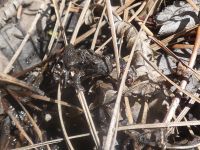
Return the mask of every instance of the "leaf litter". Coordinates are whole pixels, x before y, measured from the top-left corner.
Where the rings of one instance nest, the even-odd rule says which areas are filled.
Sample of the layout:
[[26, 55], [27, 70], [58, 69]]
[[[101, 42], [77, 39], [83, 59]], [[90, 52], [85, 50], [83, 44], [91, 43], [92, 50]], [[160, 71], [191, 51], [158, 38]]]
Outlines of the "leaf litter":
[[69, 1], [65, 0], [0, 0], [0, 7], [0, 96], [0, 149], [49, 149], [55, 150], [60, 149], [131, 149], [199, 149], [200, 145], [199, 96], [200, 87], [199, 80], [199, 48], [200, 38], [199, 15], [199, 0], [175, 1], [141, 0], [73, 0]]

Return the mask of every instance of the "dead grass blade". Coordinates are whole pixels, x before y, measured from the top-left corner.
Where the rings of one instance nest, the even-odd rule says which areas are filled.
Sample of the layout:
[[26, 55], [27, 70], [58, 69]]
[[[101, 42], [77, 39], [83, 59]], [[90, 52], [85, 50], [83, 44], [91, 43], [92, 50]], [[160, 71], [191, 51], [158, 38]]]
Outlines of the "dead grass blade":
[[104, 7], [102, 14], [99, 20], [99, 22], [97, 26], [96, 32], [95, 32], [91, 46], [91, 49], [94, 50], [98, 36], [100, 30], [102, 26], [101, 25], [103, 18], [105, 14], [106, 7]]
[[20, 122], [15, 118], [10, 110], [7, 110], [7, 112], [8, 116], [12, 119], [18, 129], [30, 144], [33, 144], [33, 142], [29, 136], [28, 135], [20, 124]]
[[72, 145], [70, 139], [69, 141], [69, 137], [65, 128], [65, 127], [62, 114], [62, 110], [60, 100], [61, 102], [61, 94], [60, 83], [58, 86], [57, 98], [58, 100], [58, 109], [59, 117], [62, 129], [65, 139], [67, 146], [70, 150], [74, 150], [74, 147]]
[[65, 2], [67, 0], [62, 0], [60, 8], [60, 11], [59, 11], [57, 3], [55, 0], [52, 0], [54, 7], [57, 19], [59, 25], [61, 30], [61, 33], [64, 39], [65, 46], [68, 45], [67, 39], [64, 29], [64, 27], [63, 27], [61, 19], [60, 14], [62, 14], [63, 8], [64, 10]]
[[35, 148], [41, 147], [52, 144], [58, 143], [64, 140], [61, 138], [59, 139], [57, 139], [49, 141], [43, 142], [36, 144], [34, 144], [32, 145], [19, 148], [13, 149], [11, 150], [27, 150]]
[[199, 120], [197, 121], [192, 121], [176, 122], [162, 123], [146, 124], [139, 124], [124, 126], [118, 127], [118, 131], [128, 130], [143, 129], [148, 129], [163, 128], [175, 127], [188, 126], [193, 126], [200, 125], [200, 121]]
[[118, 78], [119, 78], [120, 72], [120, 67], [119, 56], [119, 52], [117, 44], [116, 30], [115, 28], [113, 16], [112, 11], [112, 7], [110, 1], [111, 0], [106, 0], [106, 5], [108, 16], [111, 29], [112, 38], [114, 50], [115, 60], [116, 61], [117, 73]]
[[0, 80], [5, 86], [5, 82], [7, 84], [15, 85], [29, 90], [35, 93], [39, 93], [40, 95], [41, 91], [39, 89], [28, 84], [27, 83], [17, 79], [9, 75], [3, 74], [5, 73], [0, 73]]
[[84, 114], [86, 118], [86, 120], [89, 126], [90, 131], [96, 146], [98, 149], [100, 146], [100, 142], [97, 131], [94, 124], [92, 117], [87, 104], [83, 91], [77, 91], [77, 95], [83, 109]]
[[73, 35], [72, 35], [70, 43], [74, 45], [76, 40], [76, 38], [78, 34], [78, 32], [83, 22], [85, 15], [86, 12], [88, 8], [91, 1], [92, 0], [86, 0], [85, 4], [80, 16], [76, 26], [74, 30]]

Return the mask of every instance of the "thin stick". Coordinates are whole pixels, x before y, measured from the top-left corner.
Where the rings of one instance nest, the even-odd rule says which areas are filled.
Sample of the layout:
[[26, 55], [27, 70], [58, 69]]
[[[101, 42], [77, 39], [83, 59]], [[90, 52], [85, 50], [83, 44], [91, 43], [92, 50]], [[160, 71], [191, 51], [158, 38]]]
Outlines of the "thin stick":
[[40, 10], [33, 21], [33, 22], [26, 35], [19, 47], [15, 52], [15, 53], [12, 57], [8, 64], [4, 70], [3, 73], [7, 73], [11, 70], [12, 66], [20, 54], [23, 48], [30, 37], [35, 28], [38, 21], [41, 17], [43, 13], [47, 8], [48, 5], [43, 3], [42, 2]]
[[116, 65], [117, 71], [117, 75], [119, 79], [120, 71], [120, 67], [119, 56], [119, 52], [117, 44], [116, 32], [114, 22], [112, 11], [112, 7], [110, 1], [111, 0], [106, 0], [106, 6], [108, 14], [109, 21], [111, 29], [112, 38], [114, 50]]
[[[91, 35], [96, 31], [96, 27], [92, 28], [90, 30], [83, 34], [79, 37], [76, 39], [75, 44], [76, 45], [82, 41], [87, 37]], [[131, 0], [128, 2], [124, 4], [126, 5], [124, 5], [115, 11], [115, 13], [120, 14], [118, 15], [122, 14], [122, 11], [132, 4], [135, 0]], [[101, 24], [101, 26], [104, 26], [106, 23], [106, 21], [103, 21]]]
[[105, 48], [105, 44], [106, 46], [112, 39], [112, 37], [111, 37], [103, 43], [96, 51], [95, 49], [95, 53], [100, 54], [100, 51], [104, 46]]
[[[59, 100], [54, 100], [46, 96], [39, 95], [35, 94], [32, 94], [28, 95], [30, 94], [26, 95], [29, 96], [35, 99], [44, 101], [54, 103], [56, 103], [57, 105], [58, 101]], [[60, 104], [63, 106], [69, 107], [77, 110], [81, 112], [83, 112], [83, 111], [80, 107], [70, 104], [66, 102], [68, 100], [60, 100]]]
[[128, 21], [129, 22], [131, 22], [134, 18], [135, 20], [135, 16], [136, 18], [141, 11], [142, 11], [145, 6], [147, 2], [145, 1], [144, 0], [142, 4], [134, 14]]
[[43, 140], [42, 137], [42, 132], [41, 131], [31, 116], [27, 110], [20, 101], [19, 99], [21, 98], [17, 95], [17, 93], [13, 91], [8, 89], [8, 91], [17, 102], [21, 107], [25, 113], [26, 113], [34, 128], [36, 133], [37, 133], [38, 136], [42, 143]]
[[188, 44], [175, 44], [171, 47], [175, 49], [177, 48], [178, 49], [193, 49], [194, 47], [194, 45]]
[[[65, 15], [62, 23], [62, 27], [65, 28], [67, 21], [68, 16], [70, 11], [70, 9], [72, 6], [71, 7], [72, 3], [71, 0], [68, 5], [68, 7], [65, 13]], [[62, 33], [60, 32], [59, 31], [58, 38], [58, 39], [55, 44], [54, 47], [56, 47], [56, 45], [57, 45], [59, 40], [61, 37]], [[64, 32], [64, 31], [63, 30], [63, 32]]]
[[[192, 67], [194, 66], [197, 55], [198, 50], [200, 45], [200, 25], [197, 29], [197, 33], [195, 42], [192, 54], [190, 58], [190, 60], [188, 65], [190, 68], [194, 68]], [[170, 122], [170, 121], [175, 113], [176, 110], [180, 102], [180, 98], [179, 97], [175, 97], [173, 100], [171, 105], [165, 117], [164, 122]], [[184, 89], [185, 89], [186, 85], [187, 85], [187, 81], [186, 80], [182, 80], [181, 84], [180, 85], [181, 88]], [[183, 94], [181, 93], [180, 93], [181, 95]]]
[[84, 133], [86, 134], [82, 134], [71, 136], [70, 135], [69, 139], [75, 139], [84, 137], [92, 135], [89, 133]]
[[[80, 43], [80, 42], [84, 40], [91, 35], [96, 31], [96, 27], [95, 27], [91, 29], [78, 37], [77, 38], [74, 43], [74, 45], [76, 45]], [[100, 24], [100, 29], [104, 24], [102, 23], [106, 23], [104, 21]]]
[[[104, 148], [104, 150], [110, 150], [113, 146], [111, 145], [115, 143], [115, 137], [114, 137], [117, 131], [116, 128], [117, 123], [118, 125], [118, 120], [120, 104], [123, 91], [123, 90], [125, 83], [129, 68], [130, 68], [131, 63], [134, 53], [137, 43], [142, 32], [141, 33], [142, 29], [141, 27], [140, 31], [139, 31], [134, 44], [131, 51], [126, 67], [124, 72], [122, 78], [118, 92], [117, 98], [115, 104], [113, 111], [112, 117], [107, 136], [106, 141]], [[146, 18], [144, 22], [144, 24], [147, 20], [149, 15], [154, 8], [158, 0], [156, 0], [154, 3], [154, 5], [149, 12], [149, 13]]]
[[[188, 96], [194, 100], [200, 103], [200, 99], [187, 91], [183, 89], [179, 86], [176, 84], [171, 80], [167, 77], [154, 66], [141, 52], [140, 54], [149, 65], [153, 68], [163, 77], [170, 83], [174, 86], [180, 91]], [[163, 140], [163, 135], [164, 137], [163, 133], [161, 139], [162, 138]], [[162, 133], [164, 132], [160, 132]]]
[[[61, 3], [60, 9], [59, 12], [58, 16], [57, 14], [57, 18], [53, 31], [49, 44], [47, 50], [47, 54], [51, 51], [55, 38], [56, 37], [52, 35], [55, 35], [57, 31], [59, 26], [61, 23], [60, 24], [61, 20], [60, 22], [61, 18], [59, 18], [58, 17], [60, 17], [59, 14], [61, 14], [62, 14], [64, 9], [66, 0], [62, 0]], [[71, 4], [71, 2], [70, 2], [68, 7], [68, 9]]]
[[30, 85], [23, 81], [17, 79], [9, 75], [3, 74], [5, 73], [0, 73], [0, 80], [1, 82], [13, 85], [17, 85], [18, 86], [29, 90], [35, 93], [40, 93], [41, 91], [37, 89], [38, 88], [31, 86], [33, 85]]
[[[100, 54], [101, 48], [102, 50], [105, 46], [106, 45], [112, 40], [112, 37], [111, 37], [107, 40], [96, 50], [94, 51], [98, 54]], [[143, 22], [138, 22], [138, 23], [141, 27], [149, 36], [153, 36], [153, 33], [143, 24], [141, 23]], [[129, 19], [128, 23], [130, 21]], [[136, 18], [137, 18], [137, 17], [136, 16]]]
[[195, 70], [188, 65], [178, 57], [177, 57], [175, 53], [168, 48], [160, 41], [154, 37], [150, 36], [148, 37], [151, 39], [157, 44], [166, 52], [169, 54], [174, 58], [180, 62], [186, 67], [193, 72], [196, 76], [199, 81], [200, 79], [200, 74]]
[[82, 24], [87, 10], [91, 1], [92, 0], [86, 0], [85, 3], [84, 7], [78, 20], [77, 24], [75, 28], [72, 36], [71, 39], [70, 43], [74, 45], [75, 43], [76, 38], [78, 34], [78, 32]]
[[156, 69], [154, 70], [158, 73], [166, 80], [181, 92], [194, 100], [199, 103], [200, 103], [200, 98], [199, 98], [195, 96], [193, 96], [195, 95], [183, 89], [178, 85], [175, 83], [161, 72], [162, 71], [158, 71], [160, 70], [150, 62], [143, 54], [139, 52], [139, 53], [150, 66], [154, 69]]
[[85, 97], [83, 92], [81, 91], [77, 91], [77, 95], [83, 109], [86, 119], [90, 129], [91, 134], [93, 138], [97, 148], [101, 147], [100, 146], [100, 141], [98, 136], [97, 131], [96, 129], [90, 113]]
[[141, 123], [146, 123], [148, 112], [149, 106], [148, 108], [148, 104], [145, 100], [144, 105], [143, 112], [142, 116]]
[[[180, 122], [185, 116], [189, 111], [195, 102], [194, 100], [190, 99], [189, 104], [189, 106], [185, 106], [184, 108], [178, 116], [174, 121], [175, 122]], [[167, 131], [166, 135], [169, 135], [173, 129], [174, 128], [171, 128]], [[197, 96], [199, 95], [194, 95]]]
[[20, 124], [20, 122], [15, 118], [10, 110], [8, 110], [7, 113], [11, 119], [12, 119], [16, 126], [26, 139], [30, 144], [34, 144], [31, 139], [28, 135]]
[[126, 115], [128, 119], [128, 123], [131, 124], [133, 124], [134, 123], [132, 114], [130, 105], [128, 97], [125, 96], [124, 98], [125, 104], [125, 109]]
[[35, 144], [28, 146], [17, 148], [11, 150], [27, 150], [35, 148], [40, 147], [47, 145], [58, 143], [64, 140], [61, 138], [60, 139], [50, 140], [52, 141], [40, 142], [42, 143]]
[[[191, 31], [197, 28], [199, 25], [198, 24], [188, 29], [184, 29], [184, 30], [177, 33], [169, 36], [162, 40], [161, 39], [162, 43], [166, 46], [169, 45], [170, 41], [171, 41], [185, 34], [186, 33]], [[152, 44], [151, 47], [152, 50], [156, 51], [160, 49], [160, 47], [156, 44]]]
[[[29, 112], [28, 111], [23, 105], [20, 101], [20, 98], [17, 94], [17, 93], [11, 90], [8, 90], [7, 88], [7, 90], [17, 102], [21, 107], [23, 110], [27, 115], [30, 121], [33, 126], [33, 128], [37, 134], [41, 142], [43, 142], [43, 140], [42, 133], [40, 129], [36, 123], [33, 119]], [[50, 150], [50, 146], [48, 144], [47, 146], [48, 150]]]
[[[68, 45], [67, 39], [64, 29], [64, 27], [63, 27], [60, 15], [58, 8], [57, 2], [54, 0], [52, 0], [54, 7], [57, 19], [60, 27], [62, 36], [63, 36], [65, 44], [65, 46]], [[65, 3], [65, 0], [62, 0], [60, 11], [61, 12], [64, 8], [65, 4], [64, 6]]]
[[94, 50], [98, 36], [100, 30], [102, 26], [100, 26], [102, 22], [104, 14], [105, 14], [106, 7], [104, 7], [102, 14], [99, 20], [99, 22], [97, 26], [96, 32], [95, 32], [91, 46], [91, 49]]
[[70, 141], [67, 133], [65, 127], [62, 114], [62, 110], [60, 100], [61, 100], [61, 96], [60, 83], [58, 86], [57, 98], [58, 100], [58, 106], [57, 104], [58, 108], [59, 117], [62, 129], [65, 139], [65, 141], [67, 145], [67, 146], [70, 150], [74, 150], [74, 149]]
[[162, 128], [176, 127], [185, 126], [193, 126], [200, 125], [200, 121], [199, 120], [197, 121], [192, 121], [176, 122], [162, 123], [146, 124], [139, 124], [124, 126], [118, 127], [118, 131], [128, 130], [143, 129], [147, 129]]

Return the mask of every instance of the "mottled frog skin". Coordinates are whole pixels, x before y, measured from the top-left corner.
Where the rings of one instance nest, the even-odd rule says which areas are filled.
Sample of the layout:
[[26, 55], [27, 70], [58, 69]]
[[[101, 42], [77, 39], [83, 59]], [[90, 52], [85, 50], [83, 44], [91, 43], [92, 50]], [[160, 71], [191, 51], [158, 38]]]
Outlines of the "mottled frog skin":
[[86, 76], [90, 75], [94, 75], [101, 76], [101, 75], [105, 76], [109, 74], [112, 70], [112, 65], [109, 56], [106, 56], [102, 57], [96, 54], [92, 51], [84, 49], [75, 49], [73, 45], [72, 46], [71, 44], [67, 46], [67, 48], [64, 53], [63, 60], [65, 65], [67, 69], [72, 70], [74, 69], [83, 72]]
[[113, 69], [110, 57], [108, 56], [103, 56], [103, 57], [96, 54], [92, 51], [85, 49], [75, 49], [73, 45], [71, 44], [69, 44], [64, 52], [62, 60], [64, 64], [64, 68], [63, 69], [62, 74], [64, 73], [64, 77], [63, 75], [61, 75], [65, 78], [65, 85], [68, 84], [73, 84], [78, 90], [82, 90], [83, 88], [81, 85], [81, 83], [82, 79], [86, 78], [102, 76], [108, 76]]

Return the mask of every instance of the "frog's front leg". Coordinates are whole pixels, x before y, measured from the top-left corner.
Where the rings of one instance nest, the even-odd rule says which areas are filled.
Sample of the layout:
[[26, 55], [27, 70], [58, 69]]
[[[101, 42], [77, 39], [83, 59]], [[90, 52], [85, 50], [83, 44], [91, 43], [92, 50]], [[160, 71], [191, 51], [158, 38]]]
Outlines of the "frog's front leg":
[[82, 71], [77, 71], [79, 72], [74, 73], [73, 78], [74, 87], [79, 91], [84, 91], [84, 88], [81, 84], [81, 77], [85, 75], [86, 74]]
[[64, 88], [66, 88], [68, 83], [69, 84], [70, 84], [69, 71], [67, 69], [63, 69], [62, 78], [63, 79], [62, 84]]

